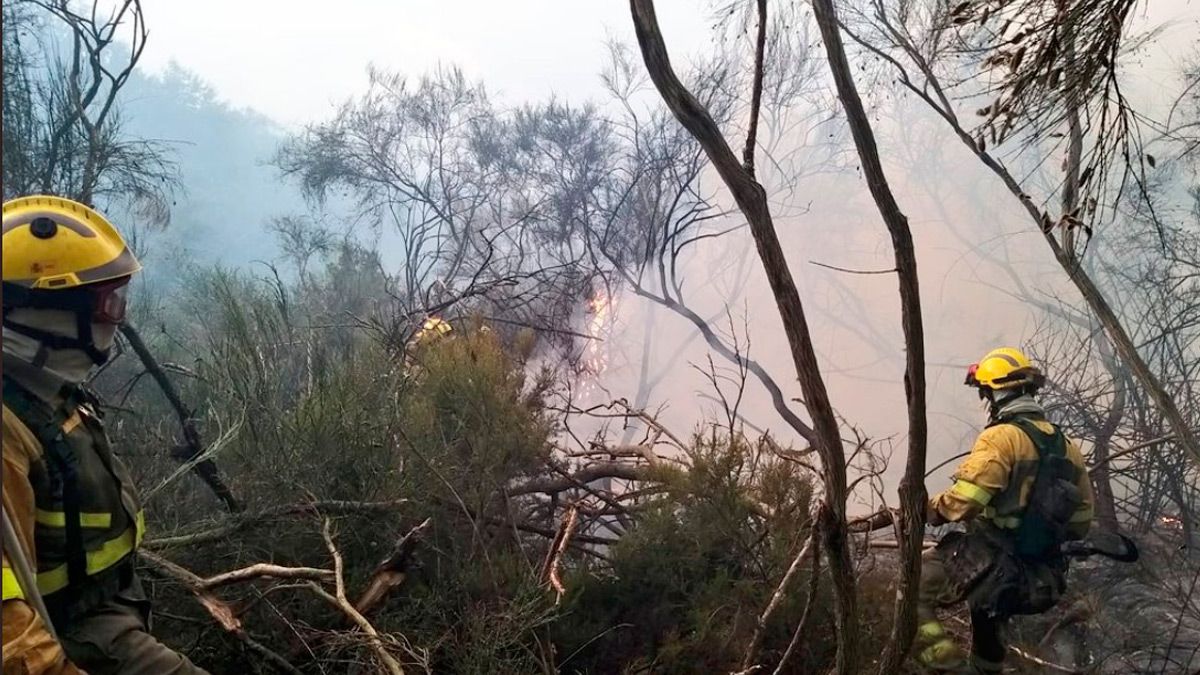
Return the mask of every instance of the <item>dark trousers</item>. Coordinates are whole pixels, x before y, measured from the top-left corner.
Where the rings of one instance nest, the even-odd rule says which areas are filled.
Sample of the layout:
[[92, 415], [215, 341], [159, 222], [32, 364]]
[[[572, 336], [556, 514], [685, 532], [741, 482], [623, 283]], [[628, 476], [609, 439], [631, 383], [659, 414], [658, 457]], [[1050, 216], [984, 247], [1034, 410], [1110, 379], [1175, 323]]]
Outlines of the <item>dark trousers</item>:
[[150, 605], [135, 575], [130, 586], [86, 613], [73, 617], [59, 634], [60, 641], [69, 660], [90, 675], [208, 675], [206, 671], [194, 665], [190, 660], [162, 644], [149, 633], [148, 628]]

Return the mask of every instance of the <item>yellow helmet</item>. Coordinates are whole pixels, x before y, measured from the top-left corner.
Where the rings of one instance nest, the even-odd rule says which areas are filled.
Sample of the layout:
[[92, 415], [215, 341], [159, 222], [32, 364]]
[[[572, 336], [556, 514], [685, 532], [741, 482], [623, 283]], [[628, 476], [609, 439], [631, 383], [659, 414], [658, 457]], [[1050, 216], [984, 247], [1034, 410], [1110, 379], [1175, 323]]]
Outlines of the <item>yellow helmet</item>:
[[51, 196], [36, 195], [11, 200], [3, 203], [3, 278], [6, 294], [10, 285], [33, 289], [65, 289], [127, 277], [139, 271], [142, 267], [116, 228], [96, 211], [75, 201]]
[[1044, 382], [1044, 374], [1019, 350], [1008, 346], [989, 351], [978, 363], [969, 366], [966, 379], [964, 383], [971, 386], [1004, 389], [1026, 386], [1040, 387]]
[[[68, 199], [36, 194], [3, 203], [2, 275], [3, 281], [3, 324], [6, 328], [34, 338], [50, 349], [82, 349], [100, 364], [107, 358], [106, 352], [97, 348], [92, 339], [92, 322], [118, 324], [125, 319], [124, 288], [129, 278], [140, 270], [141, 266], [121, 235], [112, 224], [92, 208]], [[76, 314], [76, 336], [65, 336], [31, 327], [12, 320], [9, 314], [18, 309], [64, 310]]]
[[421, 329], [417, 334], [415, 340], [418, 344], [422, 343], [433, 338], [445, 336], [451, 332], [452, 328], [451, 324], [437, 316], [430, 316], [424, 322]]

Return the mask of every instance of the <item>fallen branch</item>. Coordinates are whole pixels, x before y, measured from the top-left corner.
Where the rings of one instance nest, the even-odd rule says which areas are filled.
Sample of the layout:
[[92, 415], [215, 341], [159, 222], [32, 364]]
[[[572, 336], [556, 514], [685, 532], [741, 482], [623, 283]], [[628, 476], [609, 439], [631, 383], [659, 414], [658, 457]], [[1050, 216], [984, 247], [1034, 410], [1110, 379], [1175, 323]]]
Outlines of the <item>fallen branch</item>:
[[407, 577], [407, 570], [415, 548], [423, 532], [431, 523], [433, 519], [427, 518], [420, 524], [414, 527], [400, 538], [390, 555], [376, 567], [366, 588], [354, 606], [356, 610], [365, 616], [381, 603], [391, 591], [403, 583]]
[[214, 595], [206, 584], [211, 580], [205, 580], [189, 570], [151, 552], [142, 549], [139, 554], [140, 558], [149, 563], [160, 573], [181, 583], [188, 588], [212, 618], [227, 632], [238, 638], [246, 647], [259, 654], [281, 671], [295, 675], [301, 675], [301, 671], [280, 655], [250, 637], [229, 605]]
[[856, 533], [870, 532], [892, 526], [895, 521], [895, 511], [889, 509], [885, 509], [875, 513], [848, 521], [847, 526], [848, 531]]
[[322, 535], [334, 564], [335, 595], [330, 595], [325, 589], [315, 582], [310, 582], [310, 586], [315, 593], [338, 609], [358, 627], [368, 638], [368, 642], [376, 656], [391, 675], [404, 675], [403, 669], [399, 663], [387, 650], [377, 630], [348, 600], [346, 596], [342, 557], [333, 540], [330, 520], [326, 518], [323, 525]]
[[258, 563], [249, 566], [200, 580], [201, 587], [206, 590], [211, 590], [236, 583], [261, 579], [271, 579], [310, 580], [323, 581], [332, 579], [333, 572], [325, 569], [306, 567], [286, 567], [268, 563]]
[[[781, 675], [799, 643], [801, 636], [806, 632], [808, 623], [811, 618], [819, 583], [821, 558], [819, 549], [815, 547], [812, 550], [812, 566], [809, 583], [809, 591], [802, 614], [787, 648], [781, 658], [772, 675]], [[813, 536], [816, 536], [815, 527]]]
[[512, 487], [508, 491], [509, 497], [514, 497], [536, 493], [553, 494], [575, 488], [580, 484], [587, 484], [602, 478], [615, 478], [634, 481], [647, 480], [648, 474], [646, 467], [614, 462], [599, 463], [584, 467], [574, 474], [557, 478], [550, 477], [533, 479], [521, 485]]
[[[184, 445], [177, 449], [176, 457], [182, 461], [196, 460], [204, 451], [193, 412], [185, 405], [176, 388], [152, 354], [136, 329], [130, 323], [122, 323], [120, 330], [149, 373], [157, 383], [178, 417], [183, 431]], [[197, 462], [191, 469], [212, 491], [225, 505], [229, 512], [234, 513], [241, 511], [241, 507], [222, 478], [214, 460], [210, 458]]]
[[564, 551], [570, 543], [575, 530], [578, 524], [579, 505], [572, 505], [567, 512], [556, 536], [549, 549], [541, 570], [540, 577], [543, 583], [548, 583], [557, 592], [556, 605], [565, 592], [559, 573], [560, 564]]
[[1027, 652], [1015, 646], [1010, 646], [1009, 651], [1021, 658], [1044, 668], [1057, 672], [1075, 675], [1082, 675], [1085, 671], [1061, 665], [1042, 659]]

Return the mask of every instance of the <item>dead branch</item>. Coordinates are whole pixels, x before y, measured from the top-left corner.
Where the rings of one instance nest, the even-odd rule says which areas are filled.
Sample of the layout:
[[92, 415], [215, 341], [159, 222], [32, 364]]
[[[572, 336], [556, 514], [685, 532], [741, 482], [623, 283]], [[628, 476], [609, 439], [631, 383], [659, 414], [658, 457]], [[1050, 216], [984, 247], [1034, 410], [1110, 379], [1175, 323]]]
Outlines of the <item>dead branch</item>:
[[164, 558], [143, 549], [139, 554], [140, 558], [150, 563], [158, 572], [178, 581], [188, 588], [212, 618], [227, 632], [235, 636], [250, 649], [262, 656], [282, 671], [296, 675], [301, 675], [301, 671], [280, 655], [255, 640], [247, 633], [229, 605], [215, 596], [206, 585], [210, 580], [203, 579], [192, 572]]
[[787, 648], [773, 672], [773, 675], [781, 675], [799, 643], [801, 636], [806, 634], [808, 623], [812, 615], [818, 588], [820, 573], [820, 564], [821, 556], [818, 547], [812, 547], [812, 567], [810, 575], [808, 594], [802, 614]]
[[807, 557], [815, 542], [815, 528], [806, 539], [801, 549], [794, 558], [764, 609], [758, 618], [755, 628], [741, 665], [742, 672], [749, 672], [762, 666], [754, 664], [760, 646], [769, 620], [778, 607], [784, 596], [792, 579], [798, 571], [803, 560]]
[[543, 583], [547, 583], [557, 592], [556, 605], [565, 592], [560, 575], [560, 565], [563, 554], [570, 542], [578, 524], [579, 509], [577, 504], [573, 504], [566, 513], [554, 540], [549, 548], [539, 576]]
[[410, 560], [423, 532], [432, 522], [432, 518], [426, 518], [422, 523], [414, 527], [399, 539], [391, 554], [377, 566], [366, 588], [354, 606], [357, 611], [366, 616], [384, 600], [390, 592], [405, 581]]
[[893, 509], [885, 509], [869, 515], [848, 521], [848, 530], [857, 533], [869, 532], [892, 526], [895, 522], [896, 511]]
[[[120, 327], [121, 332], [161, 390], [178, 417], [183, 431], [184, 443], [177, 459], [186, 462], [197, 458], [205, 451], [196, 424], [194, 413], [185, 405], [176, 388], [152, 354], [136, 329], [130, 323], [123, 323]], [[207, 458], [196, 463], [192, 468], [195, 473], [225, 505], [230, 513], [236, 513], [242, 509], [221, 476], [214, 460]]]
[[335, 595], [331, 595], [317, 583], [310, 582], [310, 589], [340, 611], [368, 637], [368, 643], [377, 657], [391, 675], [403, 675], [404, 671], [400, 664], [387, 650], [378, 632], [370, 622], [348, 601], [345, 590], [345, 582], [343, 570], [343, 559], [333, 540], [330, 520], [325, 517], [321, 534], [334, 564]]
[[200, 580], [200, 588], [210, 590], [236, 583], [260, 579], [269, 579], [308, 580], [323, 581], [332, 579], [334, 573], [325, 569], [306, 567], [287, 567], [266, 563], [258, 563], [242, 568], [220, 574]]
[[1117, 452], [1110, 454], [1101, 461], [1095, 463], [1089, 466], [1089, 470], [1110, 462], [1118, 458], [1129, 455], [1141, 450], [1174, 440], [1175, 434], [1169, 434], [1143, 442]]
[[1009, 646], [1009, 651], [1021, 658], [1029, 662], [1056, 672], [1080, 675], [1086, 671], [1065, 666], [1042, 659], [1015, 646]]
[[558, 478], [548, 477], [532, 479], [520, 485], [514, 486], [507, 491], [510, 496], [519, 496], [537, 493], [554, 494], [591, 483], [601, 478], [615, 478], [634, 481], [647, 480], [649, 476], [644, 466], [611, 462], [594, 464], [580, 469], [574, 474]]

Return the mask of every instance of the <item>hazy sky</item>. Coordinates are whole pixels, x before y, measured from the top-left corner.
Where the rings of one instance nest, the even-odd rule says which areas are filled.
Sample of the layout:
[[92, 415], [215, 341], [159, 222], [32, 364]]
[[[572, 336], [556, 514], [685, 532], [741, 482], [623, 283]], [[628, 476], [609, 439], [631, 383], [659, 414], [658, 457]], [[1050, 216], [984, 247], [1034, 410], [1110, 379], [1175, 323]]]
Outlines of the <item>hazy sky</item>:
[[[326, 117], [336, 103], [365, 89], [367, 63], [417, 76], [441, 63], [461, 65], [472, 78], [484, 80], [491, 90], [514, 102], [557, 94], [574, 99], [597, 95], [606, 39], [634, 40], [627, 2], [620, 0], [523, 0], [512, 2], [485, 0], [213, 0], [143, 0], [151, 37], [142, 62], [149, 72], [159, 70], [173, 59], [211, 83], [223, 98], [236, 105], [252, 107], [285, 124], [292, 125]], [[709, 40], [707, 4], [693, 0], [664, 0], [657, 3], [660, 21], [677, 59], [698, 51]]]

